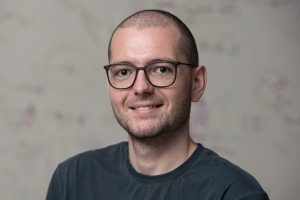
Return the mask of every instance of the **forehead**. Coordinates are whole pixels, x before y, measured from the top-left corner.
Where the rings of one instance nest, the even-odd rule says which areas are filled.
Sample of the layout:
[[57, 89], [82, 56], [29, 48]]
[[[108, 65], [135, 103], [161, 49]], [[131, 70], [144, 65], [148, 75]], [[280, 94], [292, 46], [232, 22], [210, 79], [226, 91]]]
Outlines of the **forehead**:
[[141, 30], [133, 27], [125, 28], [120, 28], [115, 32], [111, 42], [111, 61], [114, 62], [122, 61], [130, 59], [142, 60], [154, 58], [162, 58], [164, 57], [172, 59], [173, 57], [177, 56], [178, 52], [178, 48], [179, 32], [174, 26], [170, 25], [165, 27], [145, 28]]

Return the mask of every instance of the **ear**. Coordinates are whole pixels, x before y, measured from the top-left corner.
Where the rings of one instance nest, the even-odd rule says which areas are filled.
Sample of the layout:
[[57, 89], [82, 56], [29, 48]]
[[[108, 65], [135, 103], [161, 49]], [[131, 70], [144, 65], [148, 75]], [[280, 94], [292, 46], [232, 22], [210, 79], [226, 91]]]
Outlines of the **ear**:
[[191, 96], [191, 100], [192, 102], [196, 102], [199, 101], [205, 90], [206, 84], [206, 67], [204, 66], [199, 66], [196, 68], [194, 68], [192, 75], [192, 79]]

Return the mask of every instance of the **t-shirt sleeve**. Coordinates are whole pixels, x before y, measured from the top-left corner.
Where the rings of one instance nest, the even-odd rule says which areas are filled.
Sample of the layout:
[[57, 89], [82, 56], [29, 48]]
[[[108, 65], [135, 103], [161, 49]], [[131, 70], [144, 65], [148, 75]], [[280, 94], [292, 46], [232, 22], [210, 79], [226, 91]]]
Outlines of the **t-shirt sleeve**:
[[59, 169], [57, 168], [54, 172], [51, 179], [48, 189], [47, 196], [46, 195], [46, 200], [61, 200], [60, 190], [61, 186], [60, 188], [59, 175]]
[[266, 192], [262, 191], [257, 191], [249, 193], [242, 197], [237, 199], [238, 200], [269, 200], [269, 198]]

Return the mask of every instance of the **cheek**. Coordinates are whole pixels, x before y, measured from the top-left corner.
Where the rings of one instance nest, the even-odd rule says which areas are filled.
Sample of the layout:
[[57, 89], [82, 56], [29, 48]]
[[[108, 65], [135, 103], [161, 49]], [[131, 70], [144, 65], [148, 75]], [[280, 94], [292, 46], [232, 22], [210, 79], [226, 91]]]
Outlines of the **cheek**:
[[109, 95], [112, 106], [117, 107], [123, 106], [122, 105], [123, 103], [125, 98], [123, 92], [119, 91], [116, 91], [112, 89], [109, 89]]
[[175, 95], [173, 99], [173, 102], [176, 102], [177, 105], [174, 105], [178, 107], [179, 106], [184, 106], [182, 105], [187, 104], [189, 103], [191, 98], [191, 94], [189, 88], [186, 88], [182, 90]]
[[189, 103], [190, 99], [190, 93], [187, 87], [184, 87], [180, 88], [176, 87], [172, 89], [172, 90], [165, 93], [164, 93], [168, 103], [168, 110], [173, 112], [173, 110], [176, 110], [188, 103]]
[[180, 79], [180, 77], [174, 86], [174, 88], [173, 93], [169, 96], [171, 97], [172, 95], [172, 101], [175, 102], [191, 101], [191, 80], [190, 82], [188, 78], [189, 78], [188, 74], [184, 76], [186, 77]]

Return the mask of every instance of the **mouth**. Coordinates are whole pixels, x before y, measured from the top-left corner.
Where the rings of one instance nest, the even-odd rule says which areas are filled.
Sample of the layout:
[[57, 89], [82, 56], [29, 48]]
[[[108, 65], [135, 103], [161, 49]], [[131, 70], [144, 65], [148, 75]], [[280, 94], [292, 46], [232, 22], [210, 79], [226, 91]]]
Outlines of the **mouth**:
[[162, 106], [164, 104], [156, 104], [154, 105], [148, 105], [134, 106], [130, 106], [129, 108], [133, 110], [140, 111], [146, 111], [158, 108]]

